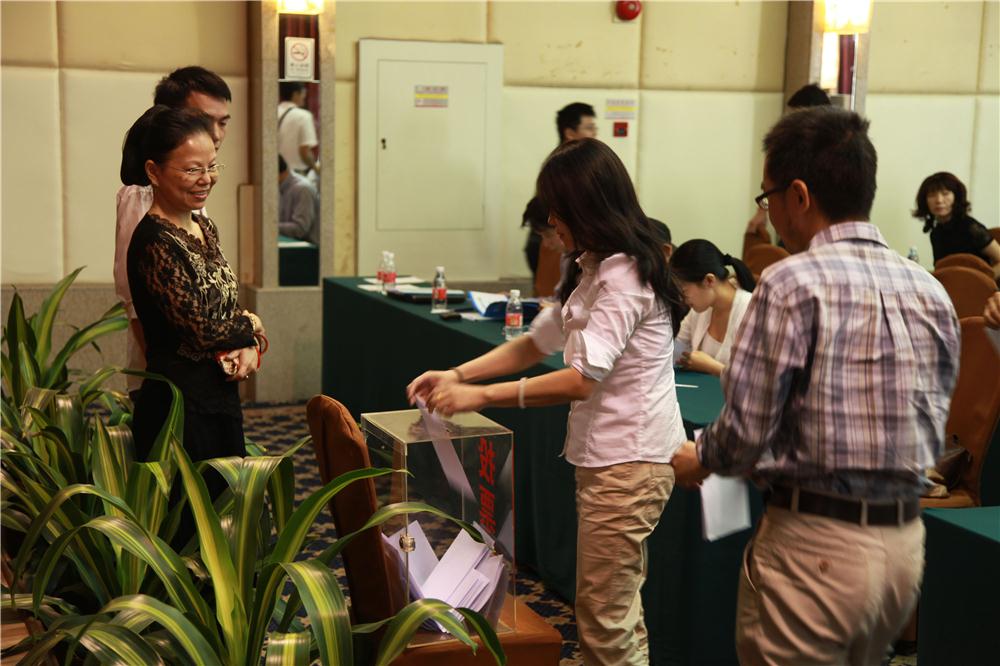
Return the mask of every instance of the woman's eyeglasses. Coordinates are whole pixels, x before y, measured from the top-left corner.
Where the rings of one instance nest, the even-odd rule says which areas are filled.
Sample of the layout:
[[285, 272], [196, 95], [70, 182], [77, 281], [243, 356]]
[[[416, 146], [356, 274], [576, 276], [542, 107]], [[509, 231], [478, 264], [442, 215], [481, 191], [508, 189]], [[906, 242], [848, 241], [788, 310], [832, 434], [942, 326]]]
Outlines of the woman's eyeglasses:
[[165, 165], [174, 170], [183, 173], [188, 179], [195, 180], [201, 177], [202, 173], [208, 176], [218, 176], [224, 169], [224, 164], [214, 164], [206, 167], [179, 168]]

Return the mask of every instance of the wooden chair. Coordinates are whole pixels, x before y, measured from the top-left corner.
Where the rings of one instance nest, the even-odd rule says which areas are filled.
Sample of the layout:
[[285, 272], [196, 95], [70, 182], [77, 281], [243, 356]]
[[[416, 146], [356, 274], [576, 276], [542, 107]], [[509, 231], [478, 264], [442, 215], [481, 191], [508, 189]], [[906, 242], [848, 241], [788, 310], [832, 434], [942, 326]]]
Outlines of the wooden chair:
[[[378, 529], [373, 528], [344, 548], [343, 555], [351, 600], [351, 612], [356, 622], [374, 622], [391, 616], [406, 604], [401, 574], [394, 558], [389, 557]], [[351, 414], [340, 402], [318, 394], [308, 402], [306, 412], [322, 479], [325, 484], [344, 472], [371, 466], [365, 440]], [[516, 612], [516, 630], [498, 634], [509, 663], [527, 666], [557, 666], [563, 641], [558, 631], [548, 624], [522, 601], [506, 604], [501, 614], [501, 620], [512, 626]], [[494, 662], [487, 650], [480, 648], [475, 655], [464, 644], [441, 635], [430, 636], [418, 631], [421, 639], [434, 642], [407, 649], [393, 664], [408, 666], [488, 666]], [[330, 505], [338, 535], [343, 535], [360, 528], [378, 507], [373, 480], [354, 482], [335, 496]]]
[[932, 273], [942, 284], [953, 301], [958, 318], [981, 316], [985, 308], [987, 299], [996, 291], [996, 285], [991, 278], [984, 275], [975, 269], [959, 266], [953, 266], [936, 270]]
[[759, 245], [771, 245], [772, 241], [765, 225], [758, 228], [754, 231], [745, 231], [743, 239], [742, 260], [746, 263], [748, 254], [750, 249]]
[[762, 274], [765, 268], [789, 256], [789, 252], [783, 248], [773, 245], [761, 243], [748, 248], [744, 261], [753, 274], [758, 275]]
[[539, 255], [534, 284], [534, 297], [539, 298], [552, 296], [560, 278], [560, 272], [561, 253], [548, 248], [543, 242], [539, 249]]
[[921, 498], [922, 507], [951, 508], [978, 506], [981, 500], [980, 491], [985, 459], [1000, 416], [1000, 356], [986, 334], [983, 316], [961, 318], [961, 349], [960, 368], [946, 427], [946, 442], [954, 442], [971, 453], [972, 463], [965, 471], [959, 487], [951, 491], [948, 498]]
[[935, 264], [935, 270], [957, 266], [969, 268], [979, 271], [992, 280], [994, 279], [993, 271], [990, 265], [983, 259], [979, 256], [967, 253], [960, 253], [946, 256], [939, 260]]
[[994, 240], [1000, 243], [1000, 227], [989, 228], [989, 232], [990, 232]]

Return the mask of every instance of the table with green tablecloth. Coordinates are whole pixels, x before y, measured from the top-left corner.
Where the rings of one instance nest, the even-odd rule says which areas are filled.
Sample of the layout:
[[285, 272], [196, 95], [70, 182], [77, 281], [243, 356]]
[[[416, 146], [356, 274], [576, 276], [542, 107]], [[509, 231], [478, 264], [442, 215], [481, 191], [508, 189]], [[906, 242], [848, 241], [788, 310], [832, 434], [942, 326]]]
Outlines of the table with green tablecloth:
[[1000, 652], [1000, 527], [1000, 506], [958, 509], [926, 509], [923, 513], [926, 530], [926, 563], [918, 617], [918, 658], [921, 666], [961, 664], [967, 666], [995, 664]]
[[[357, 418], [361, 413], [407, 408], [405, 386], [423, 370], [449, 368], [484, 353], [503, 342], [501, 322], [444, 321], [426, 305], [406, 303], [360, 288], [363, 278], [324, 278], [322, 392], [342, 402]], [[750, 535], [749, 529], [711, 543], [702, 540], [700, 495], [677, 488], [674, 492], [657, 528], [649, 540], [649, 577], [643, 593], [653, 664], [736, 664], [733, 642], [736, 596], [742, 550]], [[487, 409], [483, 414], [514, 431], [515, 444], [516, 553], [518, 562], [536, 571], [548, 587], [571, 601], [574, 593], [576, 532], [573, 469], [560, 455], [565, 437], [568, 405], [527, 409]], [[678, 401], [688, 431], [713, 421], [724, 403], [718, 379], [704, 374], [677, 371]], [[532, 376], [564, 367], [560, 356], [553, 355], [524, 374]], [[761, 513], [759, 494], [750, 492], [754, 520]]]

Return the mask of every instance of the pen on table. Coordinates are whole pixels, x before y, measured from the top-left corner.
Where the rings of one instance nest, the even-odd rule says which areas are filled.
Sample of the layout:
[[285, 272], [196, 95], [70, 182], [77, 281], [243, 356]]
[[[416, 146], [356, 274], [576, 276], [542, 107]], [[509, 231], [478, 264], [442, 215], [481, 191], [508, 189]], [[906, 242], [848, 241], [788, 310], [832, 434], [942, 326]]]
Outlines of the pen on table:
[[697, 385], [685, 384], [681, 384], [679, 383], [674, 385], [678, 388], [698, 388], [698, 386]]

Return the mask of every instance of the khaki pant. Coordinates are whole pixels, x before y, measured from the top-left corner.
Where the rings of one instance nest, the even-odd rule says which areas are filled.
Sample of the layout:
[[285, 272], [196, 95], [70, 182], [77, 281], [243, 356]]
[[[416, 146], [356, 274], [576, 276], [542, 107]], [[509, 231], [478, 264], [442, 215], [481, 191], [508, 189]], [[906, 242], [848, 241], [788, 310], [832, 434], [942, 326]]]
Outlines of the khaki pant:
[[646, 577], [645, 541], [657, 524], [674, 484], [673, 468], [666, 463], [631, 462], [598, 468], [576, 467], [576, 498], [578, 519], [576, 593], [575, 608], [581, 651], [586, 666], [611, 666], [648, 664], [648, 640], [644, 623], [640, 590]]
[[902, 526], [863, 527], [838, 520], [769, 507], [754, 538], [745, 551], [738, 599], [736, 641], [741, 665], [881, 664], [889, 645], [908, 620], [918, 600], [924, 562], [924, 527], [920, 518]]

